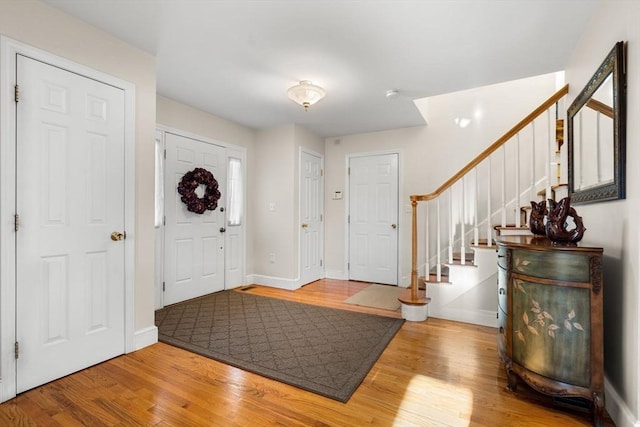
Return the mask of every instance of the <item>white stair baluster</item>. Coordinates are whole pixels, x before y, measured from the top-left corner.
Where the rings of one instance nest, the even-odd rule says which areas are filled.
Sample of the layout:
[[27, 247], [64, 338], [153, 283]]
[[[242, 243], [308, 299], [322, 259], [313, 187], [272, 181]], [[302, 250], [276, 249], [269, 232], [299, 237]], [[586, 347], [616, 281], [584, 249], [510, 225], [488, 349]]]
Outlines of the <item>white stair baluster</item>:
[[555, 139], [555, 124], [553, 127], [551, 124], [552, 122], [551, 109], [547, 109], [547, 123], [548, 127], [547, 142], [547, 147], [546, 151], [545, 160], [546, 188], [544, 201], [548, 200], [552, 196], [551, 187], [551, 153], [553, 149], [553, 145], [552, 143]]
[[521, 220], [520, 209], [521, 205], [520, 198], [520, 132], [516, 136], [516, 144], [515, 167], [515, 193], [516, 191], [515, 200], [515, 224], [516, 228], [521, 227]]
[[429, 247], [430, 243], [429, 228], [429, 200], [425, 204], [426, 208], [425, 223], [425, 280], [428, 281], [429, 279], [430, 266], [429, 259]]
[[[536, 141], [535, 124], [535, 120], [531, 125], [532, 129], [531, 160], [531, 170], [530, 177], [531, 181], [530, 194], [530, 200], [533, 201], [537, 200], [536, 193], [535, 167], [536, 163], [535, 161], [536, 153]], [[525, 224], [529, 224], [529, 220], [527, 220]]]
[[453, 210], [452, 206], [453, 190], [453, 185], [449, 190], [449, 210], [448, 214], [449, 222], [449, 228], [448, 226], [449, 231], [448, 254], [448, 262], [450, 265], [453, 261], [453, 251], [454, 229]]
[[492, 224], [491, 217], [492, 219], [491, 202], [492, 195], [491, 174], [491, 156], [487, 160], [487, 221], [487, 234], [486, 232], [487, 240], [487, 245], [492, 245]]
[[461, 198], [460, 196], [461, 205], [458, 210], [459, 211], [461, 235], [460, 240], [460, 248], [461, 252], [460, 259], [461, 264], [465, 264], [465, 229], [466, 211], [465, 207], [466, 203], [465, 196], [465, 179], [464, 177], [460, 180], [461, 184]]
[[474, 231], [474, 246], [478, 246], [479, 242], [478, 217], [479, 216], [478, 209], [479, 186], [478, 171], [478, 167], [474, 167], [474, 176], [475, 182], [474, 189], [473, 202], [474, 204], [473, 209]]
[[502, 154], [502, 166], [501, 179], [502, 183], [501, 184], [501, 202], [502, 210], [501, 227], [505, 227], [507, 219], [506, 204], [506, 150], [504, 144], [501, 148]]
[[436, 281], [439, 282], [441, 281], [441, 270], [442, 266], [441, 261], [441, 233], [440, 210], [440, 197], [438, 197], [436, 201], [436, 262]]

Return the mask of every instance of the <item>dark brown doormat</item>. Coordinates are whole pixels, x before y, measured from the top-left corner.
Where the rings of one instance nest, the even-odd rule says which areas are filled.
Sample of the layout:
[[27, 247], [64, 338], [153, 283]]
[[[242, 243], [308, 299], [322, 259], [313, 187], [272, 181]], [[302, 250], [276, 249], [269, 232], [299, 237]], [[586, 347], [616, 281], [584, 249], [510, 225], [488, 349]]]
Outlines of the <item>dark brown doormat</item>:
[[343, 402], [349, 399], [404, 322], [404, 320], [292, 302], [233, 291], [224, 291], [169, 306], [157, 311], [155, 317], [161, 341], [278, 381], [282, 382]]

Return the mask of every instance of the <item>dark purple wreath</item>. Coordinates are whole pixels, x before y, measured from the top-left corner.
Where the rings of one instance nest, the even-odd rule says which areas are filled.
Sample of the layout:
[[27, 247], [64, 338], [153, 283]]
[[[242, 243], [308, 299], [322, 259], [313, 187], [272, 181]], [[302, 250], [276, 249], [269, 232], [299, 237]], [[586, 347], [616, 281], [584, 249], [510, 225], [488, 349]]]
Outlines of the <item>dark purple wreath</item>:
[[[212, 173], [202, 168], [197, 168], [185, 174], [178, 185], [178, 193], [182, 195], [181, 199], [186, 205], [188, 210], [198, 214], [202, 214], [207, 210], [215, 210], [221, 194], [218, 188], [218, 183]], [[200, 185], [206, 186], [204, 197], [199, 198], [195, 191]]]

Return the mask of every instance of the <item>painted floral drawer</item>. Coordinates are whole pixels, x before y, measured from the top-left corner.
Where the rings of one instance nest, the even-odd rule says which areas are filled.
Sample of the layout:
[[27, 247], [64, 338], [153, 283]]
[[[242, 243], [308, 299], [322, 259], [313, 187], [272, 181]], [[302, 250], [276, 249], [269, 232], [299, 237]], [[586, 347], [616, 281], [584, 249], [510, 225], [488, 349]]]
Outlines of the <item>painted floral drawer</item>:
[[589, 274], [589, 256], [585, 254], [554, 252], [542, 252], [513, 249], [512, 256], [512, 273], [541, 278], [552, 278], [557, 281], [576, 282], [588, 283], [590, 279]]

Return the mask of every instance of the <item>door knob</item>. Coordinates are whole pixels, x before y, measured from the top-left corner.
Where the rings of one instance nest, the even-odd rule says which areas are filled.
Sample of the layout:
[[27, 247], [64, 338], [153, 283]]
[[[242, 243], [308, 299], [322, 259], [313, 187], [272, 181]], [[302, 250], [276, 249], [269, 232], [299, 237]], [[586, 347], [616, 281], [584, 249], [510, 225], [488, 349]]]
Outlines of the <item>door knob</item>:
[[394, 230], [395, 228], [396, 230], [397, 226], [396, 224], [392, 224], [391, 226]]
[[308, 226], [308, 224], [306, 223], [302, 223], [301, 226], [303, 228], [307, 228]]
[[117, 231], [115, 231], [111, 233], [111, 240], [115, 241], [119, 241], [125, 239], [126, 237], [126, 233], [122, 233]]
[[222, 226], [219, 230], [221, 234], [222, 233], [226, 232], [226, 229], [223, 227]]

